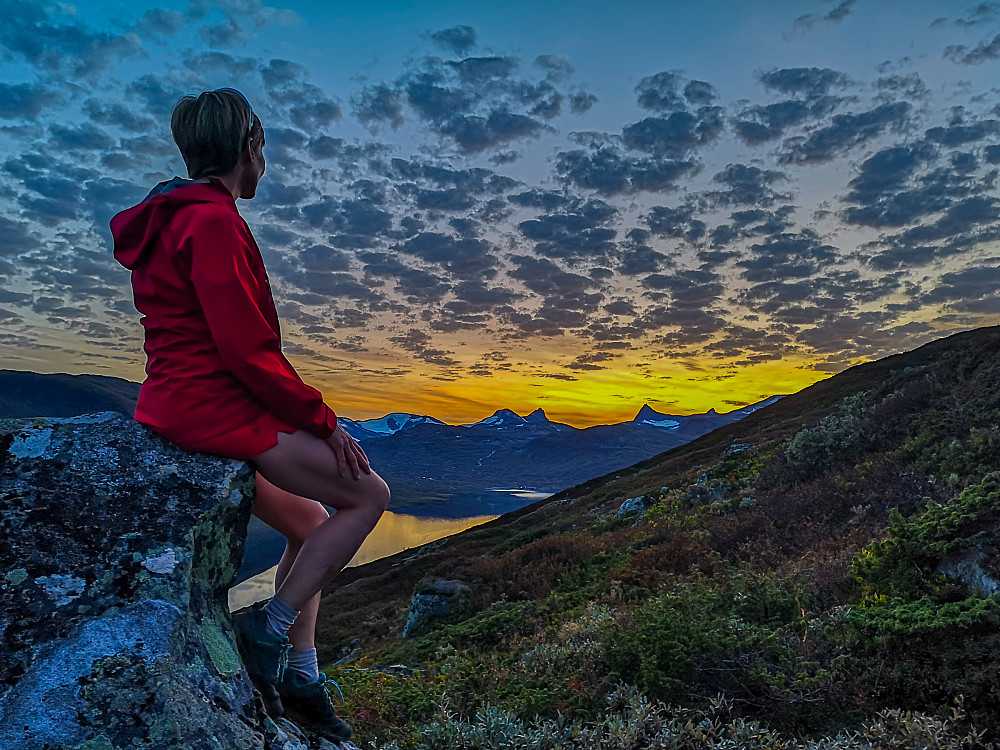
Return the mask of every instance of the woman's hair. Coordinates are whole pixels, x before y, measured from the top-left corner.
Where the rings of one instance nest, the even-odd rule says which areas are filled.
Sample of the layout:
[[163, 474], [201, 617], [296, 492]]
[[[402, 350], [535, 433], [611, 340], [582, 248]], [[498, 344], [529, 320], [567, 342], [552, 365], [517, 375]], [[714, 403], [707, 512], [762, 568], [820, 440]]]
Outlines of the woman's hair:
[[228, 174], [235, 169], [247, 137], [258, 137], [262, 131], [261, 123], [243, 96], [231, 88], [204, 92], [197, 97], [185, 96], [178, 103], [172, 113], [170, 123], [172, 135], [186, 164], [189, 178], [200, 179], [208, 176]]

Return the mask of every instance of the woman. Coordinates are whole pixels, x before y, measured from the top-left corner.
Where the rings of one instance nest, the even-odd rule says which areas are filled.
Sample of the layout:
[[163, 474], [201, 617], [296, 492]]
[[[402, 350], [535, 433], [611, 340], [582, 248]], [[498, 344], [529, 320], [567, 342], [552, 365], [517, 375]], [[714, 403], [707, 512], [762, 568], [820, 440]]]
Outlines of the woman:
[[[263, 128], [244, 95], [233, 89], [220, 89], [181, 99], [172, 113], [171, 130], [190, 175], [159, 184], [140, 204], [117, 215], [111, 222], [116, 258], [131, 271], [135, 305], [143, 315], [147, 376], [139, 395], [135, 418], [184, 449], [253, 461], [256, 467], [257, 497], [253, 514], [285, 535], [287, 543], [276, 573], [274, 599], [232, 618], [247, 669], [273, 717], [287, 710], [336, 739], [349, 739], [352, 729], [336, 717], [317, 667], [314, 634], [321, 589], [350, 561], [389, 503], [389, 488], [371, 468], [363, 450], [342, 428], [318, 391], [304, 383], [281, 353], [279, 325], [260, 251], [236, 207], [236, 198], [252, 199], [265, 169]], [[321, 503], [337, 509], [331, 518]]]

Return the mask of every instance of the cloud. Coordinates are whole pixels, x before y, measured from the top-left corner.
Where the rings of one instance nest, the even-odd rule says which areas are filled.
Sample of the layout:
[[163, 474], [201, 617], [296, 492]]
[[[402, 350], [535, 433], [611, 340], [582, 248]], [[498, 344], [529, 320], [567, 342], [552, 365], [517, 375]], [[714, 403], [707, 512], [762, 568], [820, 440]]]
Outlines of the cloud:
[[735, 211], [730, 214], [730, 223], [717, 225], [709, 234], [712, 244], [718, 247], [747, 238], [781, 234], [792, 226], [792, 216], [794, 212], [794, 206], [783, 206], [775, 210], [751, 209]]
[[919, 74], [914, 72], [904, 75], [892, 75], [880, 76], [875, 82], [876, 87], [884, 97], [899, 99], [905, 99], [913, 101], [925, 99], [930, 95], [930, 90], [923, 81]]
[[677, 159], [699, 147], [715, 140], [723, 128], [722, 107], [705, 106], [699, 108], [694, 112], [676, 111], [666, 116], [650, 117], [624, 127], [622, 131], [622, 142], [626, 147], [660, 156]]
[[[630, 276], [646, 273], [653, 273], [663, 270], [670, 262], [668, 256], [655, 250], [648, 244], [650, 232], [640, 229], [632, 229], [626, 234], [627, 239], [620, 253], [620, 263], [617, 269], [619, 273]], [[625, 314], [615, 312], [607, 307], [614, 314]]]
[[579, 371], [598, 371], [607, 369], [607, 367], [596, 363], [611, 361], [615, 359], [617, 355], [604, 351], [598, 351], [579, 355], [571, 362], [565, 366], [567, 369]]
[[738, 136], [750, 145], [756, 145], [782, 136], [791, 128], [825, 116], [830, 113], [842, 102], [843, 98], [830, 94], [831, 89], [844, 89], [851, 81], [843, 72], [827, 68], [798, 67], [774, 69], [761, 73], [757, 78], [766, 89], [795, 97], [770, 104], [746, 106], [736, 117], [733, 124]]
[[420, 161], [392, 158], [387, 175], [394, 180], [405, 180], [429, 183], [439, 187], [450, 186], [463, 192], [476, 195], [491, 194], [501, 194], [520, 185], [518, 181], [484, 168], [474, 167], [463, 169], [456, 169]]
[[444, 49], [456, 55], [463, 55], [475, 46], [477, 37], [476, 31], [472, 26], [460, 25], [433, 32], [428, 35], [433, 42]]
[[[14, 257], [25, 254], [42, 247], [42, 243], [32, 231], [29, 223], [16, 220], [0, 215], [0, 257]], [[10, 302], [9, 298], [1, 301]]]
[[927, 139], [945, 146], [953, 147], [983, 140], [1000, 132], [1000, 121], [992, 120], [981, 120], [969, 123], [956, 123], [946, 126], [933, 127], [924, 132]]
[[736, 265], [744, 269], [742, 276], [749, 281], [755, 282], [808, 277], [837, 260], [837, 249], [822, 242], [816, 232], [809, 228], [804, 228], [796, 232], [785, 232], [767, 237], [760, 243], [753, 244], [750, 249], [753, 255], [738, 261]]
[[886, 248], [868, 259], [873, 267], [883, 269], [902, 267], [906, 265], [924, 265], [937, 258], [959, 254], [983, 243], [1000, 239], [1000, 225], [997, 221], [998, 200], [992, 196], [984, 195], [973, 195], [951, 203], [936, 221], [911, 228], [894, 235], [884, 236], [870, 245], [868, 249], [881, 247]]
[[212, 76], [227, 77], [233, 80], [241, 80], [265, 71], [261, 71], [259, 60], [247, 57], [238, 58], [227, 53], [213, 50], [189, 55], [183, 59], [183, 66], [197, 75], [207, 77]]
[[686, 240], [691, 243], [697, 242], [703, 238], [707, 227], [704, 222], [693, 217], [695, 207], [687, 205], [676, 208], [671, 208], [663, 206], [652, 206], [645, 220], [651, 231], [659, 236]]
[[379, 236], [388, 236], [393, 224], [393, 217], [390, 212], [373, 201], [366, 199], [358, 200], [323, 196], [318, 202], [302, 206], [301, 213], [311, 226], [333, 234], [330, 239], [335, 244], [345, 247], [360, 247], [371, 246]]
[[909, 348], [901, 337], [894, 340], [892, 330], [880, 330], [894, 319], [893, 314], [886, 311], [865, 311], [848, 313], [831, 317], [814, 327], [801, 330], [796, 334], [796, 340], [818, 353], [842, 355], [849, 352], [855, 356], [872, 356], [895, 350]]
[[133, 133], [146, 133], [153, 129], [155, 125], [154, 121], [149, 117], [139, 113], [119, 102], [102, 100], [95, 98], [88, 98], [83, 104], [83, 109], [87, 114], [90, 121], [98, 125], [111, 126]]
[[450, 288], [449, 284], [442, 278], [426, 271], [414, 268], [402, 263], [392, 254], [376, 252], [364, 252], [357, 255], [364, 263], [365, 283], [382, 286], [387, 277], [395, 279], [399, 290], [411, 304], [425, 304], [441, 300]]
[[[510, 277], [520, 281], [531, 291], [545, 298], [539, 316], [554, 322], [559, 320], [558, 310], [594, 311], [603, 299], [603, 295], [599, 293], [590, 293], [589, 290], [598, 286], [597, 281], [582, 275], [565, 271], [550, 260], [521, 255], [516, 255], [509, 258], [514, 267], [509, 273]], [[571, 316], [567, 319], [573, 321], [573, 328], [583, 324], [581, 316]]]
[[705, 346], [701, 352], [718, 359], [737, 359], [731, 366], [742, 367], [759, 362], [779, 360], [795, 349], [791, 338], [787, 333], [738, 325], [729, 325], [724, 329], [722, 338]]
[[0, 118], [9, 120], [18, 119], [33, 120], [46, 109], [59, 105], [63, 102], [63, 96], [53, 88], [41, 83], [9, 84], [0, 82], [0, 101], [3, 105], [0, 109]]
[[[571, 202], [570, 198], [562, 194], [550, 191], [535, 188], [515, 195], [508, 196], [508, 200], [517, 206], [540, 208], [548, 211], [565, 206]], [[1000, 152], [997, 157], [1000, 158]]]
[[[652, 341], [654, 345], [662, 346], [674, 350], [702, 343], [714, 337], [726, 325], [726, 321], [715, 311], [696, 307], [684, 307], [673, 305], [658, 304], [647, 308], [637, 319], [636, 323], [646, 333], [656, 334]], [[675, 331], [663, 331], [664, 328], [679, 328]]]
[[191, 2], [191, 9], [187, 15], [193, 19], [202, 20], [213, 8], [221, 12], [225, 19], [215, 24], [205, 24], [198, 28], [198, 34], [205, 43], [211, 46], [221, 47], [244, 46], [255, 38], [255, 33], [271, 25], [280, 25], [289, 26], [301, 22], [301, 18], [294, 11], [265, 5], [259, 0], [218, 0], [212, 3]]
[[709, 105], [717, 96], [717, 91], [712, 85], [704, 81], [693, 80], [685, 82], [679, 73], [665, 71], [641, 79], [635, 88], [638, 105], [646, 109], [662, 112], [684, 110], [690, 105]]
[[537, 254], [551, 258], [571, 260], [608, 258], [617, 250], [613, 241], [617, 233], [609, 224], [617, 217], [617, 210], [607, 203], [598, 199], [578, 200], [556, 213], [551, 213], [518, 223], [518, 228], [523, 236], [536, 242], [534, 249]]
[[971, 49], [964, 45], [949, 45], [944, 52], [944, 56], [954, 62], [967, 65], [979, 64], [1000, 57], [1000, 33], [991, 39], [980, 43]]
[[77, 80], [98, 81], [101, 76], [114, 68], [121, 60], [145, 56], [138, 35], [132, 32], [117, 35], [104, 32], [95, 32], [75, 20], [71, 21], [55, 20], [41, 3], [23, 1], [5, 4], [3, 22], [0, 26], [0, 46], [7, 55], [21, 59], [31, 65], [37, 72]]
[[773, 69], [760, 74], [759, 80], [766, 88], [786, 94], [801, 96], [809, 100], [817, 99], [827, 95], [831, 88], [844, 88], [851, 80], [842, 72], [827, 68], [805, 67], [791, 68]]
[[907, 125], [912, 106], [906, 102], [883, 103], [866, 112], [834, 115], [830, 125], [817, 129], [804, 138], [791, 139], [780, 158], [783, 163], [820, 163], [832, 160], [853, 147], [874, 139], [888, 129], [901, 130]]
[[786, 200], [791, 196], [777, 193], [772, 188], [773, 183], [788, 180], [782, 172], [741, 164], [728, 164], [724, 170], [713, 176], [712, 181], [717, 184], [725, 185], [727, 190], [704, 192], [701, 197], [714, 207], [740, 205], [758, 206], [764, 208], [770, 207], [778, 200]]
[[643, 286], [648, 290], [655, 292], [668, 292], [673, 305], [679, 308], [706, 310], [721, 297], [724, 287], [718, 274], [705, 270], [680, 270], [670, 274], [651, 274], [643, 279]]
[[453, 275], [463, 278], [494, 278], [497, 274], [498, 261], [489, 242], [480, 239], [456, 238], [436, 232], [423, 232], [397, 245], [393, 249], [406, 254], [418, 257], [425, 261], [436, 264]]
[[843, 219], [849, 223], [877, 227], [901, 226], [914, 221], [924, 215], [942, 210], [950, 204], [952, 199], [968, 193], [968, 188], [962, 184], [953, 182], [950, 174], [934, 173], [923, 177], [919, 186], [905, 189], [911, 179], [918, 170], [936, 157], [937, 151], [928, 142], [922, 142], [885, 148], [862, 162], [858, 175], [848, 183], [850, 190], [843, 198], [844, 202], [859, 204], [845, 209], [842, 213]]
[[[571, 69], [551, 56], [539, 56], [527, 70], [522, 70], [520, 59], [510, 55], [489, 55], [450, 60], [428, 55], [415, 61], [407, 71], [392, 83], [377, 82], [364, 87], [351, 97], [353, 110], [357, 119], [374, 132], [386, 125], [394, 129], [404, 126], [408, 113], [467, 155], [503, 148], [513, 142], [555, 131], [547, 122], [561, 114], [567, 101], [573, 113], [583, 113], [597, 99], [566, 79]], [[462, 49], [468, 36], [447, 31], [447, 39], [458, 39]]]
[[457, 313], [483, 312], [511, 305], [517, 301], [524, 298], [524, 295], [503, 287], [488, 287], [483, 283], [477, 280], [464, 280], [451, 288], [456, 300], [446, 304], [445, 308]]
[[389, 341], [396, 344], [405, 350], [413, 354], [419, 359], [429, 364], [442, 367], [454, 367], [462, 364], [448, 355], [454, 354], [454, 352], [446, 350], [431, 348], [431, 337], [422, 331], [415, 329], [410, 329], [404, 334], [388, 338]]
[[395, 130], [404, 124], [404, 108], [407, 101], [402, 91], [396, 90], [383, 83], [379, 83], [362, 89], [354, 94], [351, 99], [354, 115], [360, 122], [376, 131], [384, 124]]
[[965, 18], [950, 19], [946, 17], [940, 17], [936, 19], [930, 25], [931, 28], [939, 28], [948, 25], [967, 28], [990, 23], [994, 21], [1000, 13], [1000, 3], [994, 2], [981, 2], [972, 8], [969, 13]]
[[154, 8], [147, 11], [134, 25], [133, 30], [142, 37], [148, 39], [158, 36], [174, 36], [187, 26], [187, 20], [183, 14], [177, 11], [160, 8]]
[[629, 155], [609, 144], [585, 149], [558, 152], [554, 171], [565, 184], [592, 190], [606, 196], [644, 191], [659, 191], [674, 188], [680, 179], [697, 171], [698, 164], [691, 158], [678, 159], [662, 156], [653, 157]]
[[845, 18], [854, 13], [852, 9], [858, 0], [842, 0], [835, 7], [825, 14], [817, 14], [813, 13], [800, 16], [795, 19], [794, 25], [799, 28], [807, 29], [811, 28], [818, 23], [838, 24]]

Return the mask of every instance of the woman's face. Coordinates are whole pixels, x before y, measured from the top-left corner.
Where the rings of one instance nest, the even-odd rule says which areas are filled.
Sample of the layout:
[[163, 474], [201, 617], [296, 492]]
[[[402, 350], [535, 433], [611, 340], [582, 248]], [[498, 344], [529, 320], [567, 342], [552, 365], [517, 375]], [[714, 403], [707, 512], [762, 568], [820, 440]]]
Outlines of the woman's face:
[[263, 152], [265, 144], [265, 135], [262, 128], [260, 134], [250, 138], [249, 160], [244, 171], [244, 178], [241, 187], [241, 198], [250, 199], [255, 196], [257, 186], [266, 169], [266, 162]]

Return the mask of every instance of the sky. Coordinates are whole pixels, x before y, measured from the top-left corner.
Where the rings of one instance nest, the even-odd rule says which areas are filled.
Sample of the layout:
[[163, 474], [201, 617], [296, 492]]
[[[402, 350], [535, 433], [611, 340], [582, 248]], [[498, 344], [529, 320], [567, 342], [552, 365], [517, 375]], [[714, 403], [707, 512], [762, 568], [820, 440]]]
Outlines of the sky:
[[631, 419], [643, 404], [673, 415], [729, 409], [798, 390], [857, 363], [901, 352], [961, 330], [1000, 323], [1000, 219], [996, 194], [1000, 147], [1000, 2], [858, 0], [658, 2], [277, 2], [258, 0], [52, 3], [0, 0], [0, 368], [109, 375], [142, 381], [145, 358], [127, 271], [113, 261], [108, 221], [159, 182], [186, 171], [169, 133], [169, 114], [179, 97], [228, 85], [243, 90], [265, 127], [267, 170], [255, 199], [238, 203], [262, 250], [280, 317], [286, 356], [339, 414], [359, 420], [403, 410], [462, 424], [507, 408], [583, 426]]

